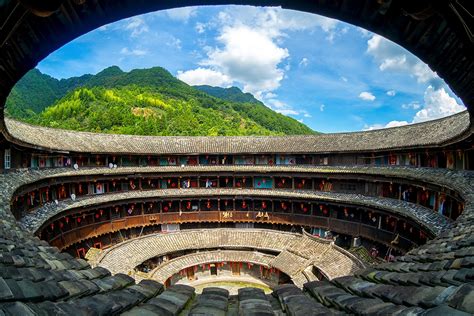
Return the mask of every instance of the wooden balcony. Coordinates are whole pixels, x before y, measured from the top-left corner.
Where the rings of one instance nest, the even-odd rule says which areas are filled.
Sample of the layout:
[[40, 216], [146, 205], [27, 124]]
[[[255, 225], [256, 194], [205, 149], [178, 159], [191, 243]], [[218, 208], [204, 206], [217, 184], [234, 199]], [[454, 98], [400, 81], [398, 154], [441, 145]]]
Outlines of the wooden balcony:
[[399, 236], [397, 244], [390, 244], [396, 237], [396, 233], [381, 230], [376, 227], [362, 224], [358, 222], [347, 221], [329, 217], [320, 217], [316, 216], [282, 213], [268, 213], [268, 216], [261, 212], [249, 211], [202, 211], [198, 212], [166, 213], [149, 214], [133, 216], [107, 221], [90, 224], [64, 232], [50, 240], [50, 244], [61, 249], [66, 248], [78, 242], [120, 230], [153, 225], [210, 222], [239, 222], [260, 223], [292, 225], [321, 228], [335, 232], [355, 236], [359, 236], [385, 244], [402, 251], [406, 251], [417, 245], [415, 243], [403, 237]]

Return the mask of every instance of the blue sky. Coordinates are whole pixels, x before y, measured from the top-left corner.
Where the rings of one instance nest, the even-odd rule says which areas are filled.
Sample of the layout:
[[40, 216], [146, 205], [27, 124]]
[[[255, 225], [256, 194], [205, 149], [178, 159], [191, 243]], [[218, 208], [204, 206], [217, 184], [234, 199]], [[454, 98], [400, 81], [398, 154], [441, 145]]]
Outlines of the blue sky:
[[313, 129], [322, 132], [355, 131], [404, 125], [442, 117], [461, 111], [465, 108], [443, 81], [422, 62], [403, 48], [375, 34], [343, 22], [315, 15], [276, 8], [259, 8], [247, 6], [212, 6], [208, 7], [192, 7], [156, 12], [134, 17], [101, 27], [71, 42], [49, 56], [37, 66], [41, 71], [57, 78], [66, 78], [87, 73], [96, 73], [109, 66], [116, 65], [126, 71], [136, 68], [163, 67], [188, 84], [206, 84], [225, 87], [236, 86], [253, 94], [271, 108], [303, 122]]

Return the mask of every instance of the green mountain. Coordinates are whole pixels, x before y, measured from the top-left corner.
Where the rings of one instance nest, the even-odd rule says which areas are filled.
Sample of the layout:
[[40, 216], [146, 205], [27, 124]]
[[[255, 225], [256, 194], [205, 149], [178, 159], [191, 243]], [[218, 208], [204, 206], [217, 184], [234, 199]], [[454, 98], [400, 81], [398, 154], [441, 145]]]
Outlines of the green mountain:
[[42, 74], [38, 69], [32, 70], [19, 81], [12, 90], [6, 102], [6, 114], [16, 118], [28, 118], [40, 112], [55, 101], [63, 96], [59, 87], [59, 82], [58, 80], [47, 75]]
[[15, 85], [6, 101], [6, 115], [20, 120], [24, 120], [35, 116], [49, 106], [59, 99], [65, 96], [67, 92], [86, 83], [93, 75], [87, 75], [66, 79], [59, 80], [42, 73], [36, 69], [30, 71]]
[[[298, 135], [299, 134], [311, 134], [308, 127], [292, 118], [276, 112], [267, 107], [260, 101], [255, 98], [252, 94], [243, 92], [237, 87], [224, 88], [203, 85], [199, 86], [194, 86], [195, 88], [220, 99], [232, 102], [233, 109], [251, 119], [265, 128], [282, 134]], [[300, 125], [295, 125], [296, 121]]]
[[256, 99], [252, 94], [242, 92], [239, 88], [235, 87], [225, 88], [209, 86], [210, 85], [198, 85], [193, 87], [210, 95], [221, 99], [233, 102], [242, 103], [262, 103]]
[[148, 135], [281, 135], [312, 134], [316, 133], [297, 121], [273, 111], [257, 100], [250, 94], [244, 94], [239, 88], [192, 87], [177, 79], [163, 68], [139, 69], [124, 73], [119, 67], [114, 66], [105, 69], [97, 74], [59, 80], [43, 74], [38, 70], [32, 70], [15, 86], [7, 102], [6, 112], [8, 116], [38, 125], [75, 130], [110, 133]]

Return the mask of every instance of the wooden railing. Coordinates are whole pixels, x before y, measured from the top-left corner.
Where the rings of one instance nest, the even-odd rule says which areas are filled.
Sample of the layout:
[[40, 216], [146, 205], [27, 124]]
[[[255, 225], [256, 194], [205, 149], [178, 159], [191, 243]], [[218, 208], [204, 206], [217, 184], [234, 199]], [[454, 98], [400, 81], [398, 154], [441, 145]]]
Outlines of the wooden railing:
[[229, 212], [215, 211], [202, 211], [200, 212], [166, 213], [149, 214], [133, 216], [86, 225], [64, 232], [50, 240], [50, 244], [59, 248], [63, 249], [79, 242], [102, 235], [109, 233], [116, 232], [120, 230], [153, 225], [164, 224], [198, 223], [205, 222], [243, 222], [256, 223], [279, 224], [306, 226], [321, 228], [338, 233], [354, 236], [359, 236], [391, 246], [396, 249], [403, 251], [410, 249], [417, 244], [403, 237], [399, 236], [397, 244], [390, 244], [396, 238], [396, 233], [390, 232], [357, 222], [346, 221], [335, 218], [281, 213], [270, 213], [268, 218], [264, 217], [259, 217], [259, 212], [227, 211]]
[[[428, 181], [409, 179], [395, 175], [384, 176], [380, 174], [364, 174], [363, 170], [359, 173], [344, 173], [341, 169], [342, 177], [336, 173], [332, 174], [316, 173], [310, 173], [311, 169], [303, 166], [292, 166], [290, 170], [274, 170], [270, 173], [259, 173], [258, 170], [245, 170], [233, 172], [232, 179], [238, 178], [238, 175], [248, 177], [250, 186], [249, 188], [253, 187], [254, 178], [259, 176], [268, 177], [289, 177], [288, 187], [277, 189], [287, 189], [296, 188], [296, 178], [301, 177], [307, 179], [311, 184], [306, 190], [318, 190], [319, 181], [324, 177], [336, 184], [340, 181], [350, 181], [350, 183], [359, 185], [363, 180], [367, 183], [390, 184], [395, 186], [410, 185], [414, 190], [413, 197], [423, 193], [425, 189], [433, 193], [446, 195], [451, 202], [444, 205], [454, 214], [459, 215], [456, 211], [458, 204], [463, 205], [463, 198], [456, 192], [450, 189]], [[54, 185], [64, 184], [70, 186], [77, 182], [82, 182], [87, 187], [87, 182], [93, 183], [98, 179], [110, 184], [116, 176], [112, 175], [96, 174], [71, 177], [73, 176], [66, 176], [57, 178], [43, 179], [32, 183], [26, 184], [17, 189], [12, 197], [12, 201], [21, 196], [27, 198], [26, 194], [39, 190], [40, 192]], [[383, 189], [380, 185], [369, 190], [357, 186], [357, 190], [353, 191], [346, 190], [335, 185], [332, 192], [339, 193], [358, 193], [370, 196], [401, 199], [401, 195], [393, 197], [387, 194], [382, 197]], [[46, 199], [50, 202], [42, 201], [34, 206], [27, 206], [25, 201], [14, 203], [15, 216], [19, 219], [27, 213], [34, 212], [40, 208], [45, 204], [51, 202], [51, 199]], [[194, 170], [189, 177], [196, 178], [204, 178], [206, 173], [198, 170]], [[226, 171], [224, 167], [223, 171], [218, 169], [209, 172], [213, 178], [221, 176], [219, 172]], [[166, 177], [178, 180], [176, 175], [165, 174]], [[151, 173], [148, 175], [156, 181], [158, 179], [156, 174]], [[68, 194], [58, 200], [69, 200], [69, 194]], [[412, 200], [412, 202], [421, 205], [419, 199]], [[144, 191], [155, 190], [150, 188], [143, 188]], [[139, 179], [138, 175], [134, 175], [132, 179]], [[95, 194], [90, 193], [84, 196], [94, 196]], [[72, 192], [72, 187], [68, 187], [68, 192]], [[112, 194], [116, 192], [107, 192], [101, 194]], [[257, 189], [263, 192], [270, 189]], [[126, 189], [120, 192], [127, 192], [132, 190]], [[168, 190], [163, 187], [157, 190]], [[41, 198], [42, 194], [35, 196]], [[233, 186], [234, 190], [239, 187]], [[433, 205], [428, 208], [435, 208]], [[104, 184], [104, 188], [109, 186]], [[159, 172], [158, 175], [163, 176]], [[52, 197], [52, 193], [48, 196]]]

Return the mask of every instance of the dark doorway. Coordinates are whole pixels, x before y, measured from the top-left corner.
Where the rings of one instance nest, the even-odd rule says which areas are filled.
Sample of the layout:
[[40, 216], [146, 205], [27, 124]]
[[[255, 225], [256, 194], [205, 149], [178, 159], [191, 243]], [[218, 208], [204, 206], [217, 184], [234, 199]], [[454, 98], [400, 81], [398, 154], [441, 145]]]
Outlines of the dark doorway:
[[210, 272], [212, 276], [213, 275], [217, 276], [217, 268], [215, 264], [211, 264], [210, 268]]

